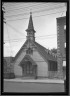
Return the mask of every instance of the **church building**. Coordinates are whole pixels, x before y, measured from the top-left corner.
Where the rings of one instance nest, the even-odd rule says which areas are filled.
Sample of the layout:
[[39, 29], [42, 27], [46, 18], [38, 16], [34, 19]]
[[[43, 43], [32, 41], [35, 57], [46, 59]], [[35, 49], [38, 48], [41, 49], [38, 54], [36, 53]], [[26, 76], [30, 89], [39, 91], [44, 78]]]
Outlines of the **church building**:
[[21, 78], [26, 77], [37, 78], [41, 77], [39, 78], [43, 77], [41, 78], [45, 77], [44, 78], [46, 77], [47, 78], [52, 78], [56, 77], [58, 70], [57, 60], [57, 56], [54, 54], [49, 50], [44, 47], [35, 41], [35, 34], [36, 32], [33, 25], [32, 14], [30, 11], [30, 15], [28, 27], [26, 30], [27, 34], [25, 43], [23, 45], [18, 52], [14, 58], [14, 60], [12, 64], [14, 65], [13, 67], [13, 71], [15, 75], [16, 78]]

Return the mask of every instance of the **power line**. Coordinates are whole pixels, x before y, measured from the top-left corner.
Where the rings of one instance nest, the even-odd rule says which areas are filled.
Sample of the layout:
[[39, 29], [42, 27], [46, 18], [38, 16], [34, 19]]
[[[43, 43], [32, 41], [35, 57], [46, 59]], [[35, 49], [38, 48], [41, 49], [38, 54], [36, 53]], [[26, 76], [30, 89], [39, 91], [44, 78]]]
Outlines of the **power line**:
[[12, 49], [11, 48], [12, 48], [10, 43], [10, 39], [8, 29], [7, 24], [5, 23], [7, 28], [7, 32], [9, 41], [10, 47], [11, 52], [10, 53], [10, 57], [12, 54]]
[[4, 3], [4, 6], [8, 8], [8, 7], [13, 6], [15, 6], [15, 5], [16, 4], [16, 6], [19, 5], [20, 3], [15, 3], [16, 2], [12, 3], [8, 2], [10, 3]]
[[[43, 15], [35, 16], [33, 18], [45, 16], [55, 14], [64, 12], [66, 11], [58, 11], [60, 12], [56, 12]], [[25, 19], [29, 19], [27, 18], [20, 18], [20, 19], [8, 20], [6, 21], [15, 21]]]
[[[44, 37], [53, 36], [58, 34], [50, 34], [52, 35], [47, 35], [41, 36], [37, 36], [34, 38]], [[17, 39], [10, 39], [12, 40], [16, 40], [23, 39], [27, 39], [25, 38], [19, 38]]]
[[[19, 38], [15, 39], [10, 39], [11, 42], [11, 40], [16, 40], [27, 39], [25, 38]], [[5, 41], [9, 41], [9, 40], [5, 40]]]
[[58, 35], [56, 34], [51, 34], [51, 35], [39, 36], [36, 37], [42, 37], [49, 36]]
[[55, 37], [49, 37], [45, 38], [37, 38], [38, 40], [41, 39], [41, 40], [48, 39], [57, 38]]
[[[16, 15], [17, 14], [13, 15], [12, 16], [13, 16], [22, 15], [28, 15], [29, 13], [30, 12], [26, 13], [20, 13]], [[41, 11], [40, 9], [43, 7], [39, 8], [41, 7], [37, 8], [37, 10], [39, 9]], [[11, 16], [11, 15], [8, 16], [7, 14], [6, 17], [11, 17]], [[50, 8], [45, 9], [48, 10], [52, 8]], [[51, 7], [55, 9], [57, 8], [53, 7]], [[57, 6], [56, 5], [56, 7], [57, 7]], [[59, 6], [59, 8], [60, 8], [60, 7]], [[29, 9], [29, 8], [28, 7], [28, 9]], [[35, 9], [36, 11], [36, 8]], [[13, 11], [12, 10], [12, 12], [13, 12]], [[40, 11], [38, 11], [38, 12], [39, 12]], [[16, 13], [17, 13], [17, 12], [16, 11]]]
[[[21, 3], [17, 4], [13, 3], [14, 8], [17, 10], [20, 8], [20, 10], [23, 6], [23, 8], [27, 8], [31, 6], [33, 7], [34, 6], [39, 5], [41, 4], [35, 4], [33, 5], [33, 4], [27, 7], [25, 7], [26, 5], [24, 7], [24, 2], [22, 6], [19, 6], [20, 4]], [[11, 7], [10, 8], [13, 6], [11, 5], [7, 6], [9, 7], [5, 6], [7, 8]], [[9, 9], [8, 11], [10, 11]], [[15, 4], [15, 5], [14, 6], [14, 4]]]
[[[32, 13], [38, 13], [43, 12], [49, 10], [47, 11], [54, 10], [55, 9], [56, 11], [56, 9], [64, 7], [65, 6], [58, 6], [60, 7], [55, 7], [51, 9], [49, 8], [50, 9], [45, 9], [36, 11], [32, 11]], [[22, 15], [28, 15], [30, 13], [21, 13], [23, 14], [19, 14], [8, 16], [4, 16], [7, 17], [12, 17], [20, 15], [24, 14]]]
[[[45, 39], [51, 39], [56, 37], [51, 37], [51, 38], [39, 38], [35, 40], [40, 40], [41, 41], [41, 40], [45, 40]], [[24, 38], [20, 40], [17, 40], [17, 41], [10, 41], [10, 44], [11, 42], [21, 42], [21, 40], [24, 40]], [[6, 44], [8, 41], [5, 41]], [[42, 39], [40, 40], [40, 39]]]
[[[48, 36], [53, 36], [58, 34], [53, 34], [51, 35], [39, 36], [35, 37], [38, 39], [47, 39], [50, 38]], [[10, 38], [10, 42], [17, 42], [25, 39], [27, 38], [20, 38], [18, 39], [11, 39]], [[43, 37], [48, 37], [48, 38], [41, 38]], [[5, 41], [9, 41], [9, 40], [3, 40]], [[13, 41], [16, 40], [18, 41]], [[54, 37], [50, 37], [52, 38]]]
[[[27, 7], [23, 7], [24, 5], [21, 6], [17, 6], [17, 8], [16, 7], [14, 7], [15, 9], [14, 10], [19, 10], [19, 9], [26, 9], [26, 8], [32, 7], [33, 8], [34, 6], [37, 6], [37, 5], [41, 6], [40, 4], [34, 4], [34, 5], [33, 4]], [[13, 11], [13, 9], [6, 11], [6, 12]], [[22, 7], [23, 7], [23, 8]]]
[[[18, 3], [15, 2], [13, 3], [4, 3], [4, 5], [7, 7], [11, 7], [9, 6], [13, 5], [16, 7], [14, 8], [19, 7], [20, 7], [25, 6], [23, 7], [29, 6], [27, 7], [34, 5], [44, 5], [48, 4], [46, 5], [53, 4], [51, 3], [47, 3], [41, 2], [43, 3], [37, 2], [25, 2], [27, 3], [23, 2], [20, 3], [16, 2]], [[54, 4], [56, 4], [56, 3], [52, 3]], [[11, 5], [9, 5], [9, 4], [10, 4]], [[27, 4], [28, 4], [28, 5], [27, 6]], [[8, 6], [6, 6], [6, 5], [7, 5]], [[22, 5], [23, 6], [21, 6], [21, 5]]]
[[[21, 7], [25, 5], [15, 7], [13, 8], [17, 8], [13, 10], [13, 9], [7, 11], [5, 12], [13, 11], [21, 9], [26, 9], [30, 7], [33, 7], [31, 8], [35, 7], [40, 7], [41, 5], [41, 7], [46, 5], [46, 7], [50, 6], [50, 5], [42, 3], [43, 4], [38, 3], [40, 4], [36, 3], [38, 4], [33, 4], [27, 7], [23, 7], [23, 8]], [[55, 4], [56, 6], [60, 4]], [[9, 7], [11, 8], [10, 5]], [[40, 6], [38, 6], [38, 5], [39, 5]]]
[[[16, 33], [17, 31], [20, 35], [20, 32], [15, 28], [6, 22], [8, 26], [9, 25], [13, 30], [15, 30]], [[21, 32], [21, 34], [25, 35], [25, 34]]]
[[[27, 39], [25, 38], [19, 38], [17, 39], [10, 39], [10, 40], [11, 41], [16, 40], [20, 41], [18, 40]], [[41, 37], [36, 37], [34, 38], [41, 39], [45, 39]], [[8, 40], [6, 40], [4, 41], [10, 41]], [[44, 37], [46, 36], [42, 36]], [[48, 37], [49, 38], [48, 36], [45, 37]], [[51, 36], [50, 39], [51, 38], [52, 38]]]

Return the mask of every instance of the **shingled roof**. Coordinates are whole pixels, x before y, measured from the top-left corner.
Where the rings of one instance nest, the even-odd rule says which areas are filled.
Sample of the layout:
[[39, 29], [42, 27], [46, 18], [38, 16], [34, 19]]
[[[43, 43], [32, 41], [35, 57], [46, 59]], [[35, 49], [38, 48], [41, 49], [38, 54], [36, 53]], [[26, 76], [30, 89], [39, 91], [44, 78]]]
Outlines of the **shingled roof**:
[[35, 32], [33, 24], [32, 16], [32, 12], [30, 12], [30, 15], [28, 27], [26, 30], [28, 32], [33, 30], [33, 32]]
[[[54, 54], [52, 52], [41, 45], [39, 43], [31, 41], [35, 46], [40, 54], [47, 60], [57, 61], [57, 56]], [[28, 40], [27, 39], [20, 49], [16, 55], [14, 59], [14, 62], [16, 60], [19, 55], [23, 52], [24, 46], [24, 44], [25, 46]]]
[[39, 51], [46, 60], [58, 61], [57, 60], [57, 56], [54, 54], [52, 52], [41, 45], [39, 43], [35, 42], [35, 44], [39, 50]]

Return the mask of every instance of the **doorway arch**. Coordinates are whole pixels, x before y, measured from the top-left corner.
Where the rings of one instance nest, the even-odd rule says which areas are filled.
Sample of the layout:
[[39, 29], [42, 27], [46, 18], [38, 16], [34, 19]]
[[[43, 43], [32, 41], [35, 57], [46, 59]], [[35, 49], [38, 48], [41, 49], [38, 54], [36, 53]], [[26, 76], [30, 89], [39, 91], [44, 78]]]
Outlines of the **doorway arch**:
[[37, 75], [37, 65], [32, 58], [28, 55], [26, 55], [20, 63], [19, 65], [21, 66], [22, 70], [22, 77], [35, 77], [36, 79]]

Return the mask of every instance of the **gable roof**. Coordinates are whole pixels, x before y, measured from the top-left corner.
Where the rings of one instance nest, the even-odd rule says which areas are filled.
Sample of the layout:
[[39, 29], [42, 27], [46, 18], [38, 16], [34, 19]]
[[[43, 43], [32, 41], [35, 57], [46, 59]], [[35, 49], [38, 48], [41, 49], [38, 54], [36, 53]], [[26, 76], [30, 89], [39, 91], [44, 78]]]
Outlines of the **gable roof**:
[[24, 63], [25, 64], [26, 61], [31, 61], [33, 65], [37, 65], [35, 61], [28, 55], [25, 55], [24, 57], [19, 64], [21, 67]]
[[[35, 46], [35, 48], [36, 46], [38, 51], [46, 61], [47, 60], [57, 61], [57, 57], [49, 50], [44, 47], [38, 43], [36, 42], [34, 42], [30, 40]], [[17, 59], [22, 52], [24, 47], [28, 41], [27, 39], [20, 49], [16, 55], [14, 59], [14, 61]]]
[[35, 44], [42, 55], [46, 60], [58, 61], [57, 60], [57, 56], [56, 58], [55, 54], [52, 53], [52, 52], [41, 45], [39, 43], [35, 42]]

